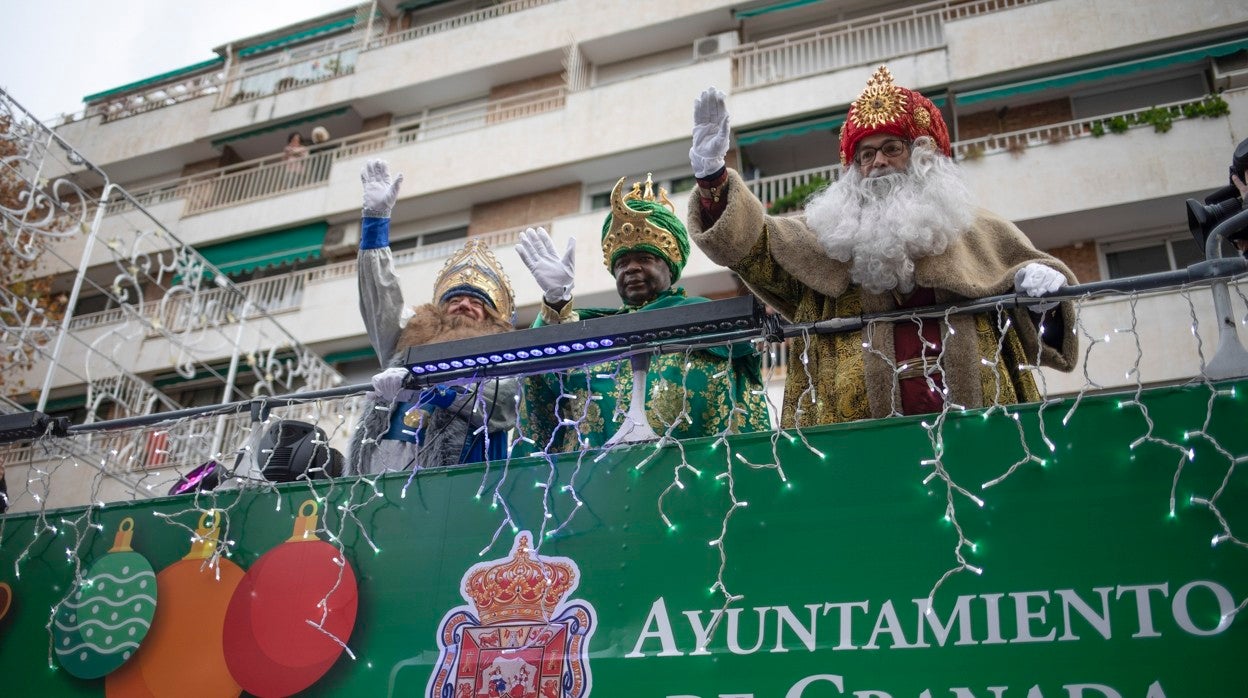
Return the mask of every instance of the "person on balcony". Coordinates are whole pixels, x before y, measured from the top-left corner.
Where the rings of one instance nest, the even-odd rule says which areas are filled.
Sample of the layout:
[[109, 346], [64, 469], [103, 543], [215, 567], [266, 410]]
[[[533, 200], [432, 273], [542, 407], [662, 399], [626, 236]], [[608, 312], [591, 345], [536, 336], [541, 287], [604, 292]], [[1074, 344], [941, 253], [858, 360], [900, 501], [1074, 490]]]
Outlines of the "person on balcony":
[[505, 458], [509, 431], [516, 423], [518, 382], [514, 379], [487, 380], [475, 385], [430, 388], [418, 393], [404, 388], [403, 381], [408, 374], [402, 363], [409, 347], [512, 331], [515, 303], [510, 281], [492, 252], [480, 240], [470, 240], [446, 261], [433, 286], [434, 302], [406, 310], [388, 239], [390, 217], [403, 176], [391, 179], [386, 162], [371, 159], [361, 173], [364, 190], [362, 230], [358, 262], [359, 307], [373, 348], [384, 369], [372, 378], [374, 390], [365, 402], [364, 413], [352, 436], [348, 472], [358, 474], [454, 465]]
[[308, 155], [308, 149], [303, 143], [302, 135], [297, 132], [291, 132], [288, 136], [287, 143], [283, 150], [283, 159], [288, 181], [292, 186], [300, 183], [300, 178], [304, 171], [306, 159]]
[[[695, 99], [691, 163], [698, 180], [698, 196], [691, 197], [687, 219], [692, 239], [712, 260], [737, 272], [753, 292], [791, 321], [803, 323], [1017, 292], [1040, 297], [1076, 281], [1072, 272], [1056, 258], [1038, 251], [1012, 223], [973, 205], [959, 167], [952, 161], [948, 132], [939, 109], [920, 93], [895, 85], [887, 67], [879, 67], [850, 109], [840, 134], [841, 178], [808, 201], [804, 216], [773, 218], [725, 161], [730, 135], [723, 93], [711, 87]], [[1000, 318], [994, 313], [872, 323], [861, 331], [794, 339], [788, 356], [804, 358], [788, 368], [781, 425], [787, 427], [941, 411], [946, 405], [972, 408], [1040, 399], [1035, 380], [1026, 366], [1041, 364], [1069, 372], [1077, 361], [1073, 305], [1067, 301], [1041, 315], [1013, 308]]]
[[[566, 372], [537, 375], [526, 380], [520, 428], [540, 452], [564, 452], [668, 435], [682, 439], [771, 428], [761, 377], [760, 357], [748, 341], [694, 352], [653, 356], [643, 371], [624, 359]], [[688, 235], [662, 188], [656, 199], [651, 181], [624, 194], [622, 177], [611, 194], [611, 209], [602, 226], [601, 241], [604, 265], [613, 274], [622, 304], [619, 308], [576, 308], [573, 302], [575, 239], [570, 237], [561, 255], [544, 228], [526, 229], [516, 249], [544, 294], [534, 327], [706, 302], [706, 298], [688, 296], [683, 288], [674, 286], [690, 257]], [[634, 375], [645, 380], [643, 400], [633, 400], [642, 390], [634, 391]]]

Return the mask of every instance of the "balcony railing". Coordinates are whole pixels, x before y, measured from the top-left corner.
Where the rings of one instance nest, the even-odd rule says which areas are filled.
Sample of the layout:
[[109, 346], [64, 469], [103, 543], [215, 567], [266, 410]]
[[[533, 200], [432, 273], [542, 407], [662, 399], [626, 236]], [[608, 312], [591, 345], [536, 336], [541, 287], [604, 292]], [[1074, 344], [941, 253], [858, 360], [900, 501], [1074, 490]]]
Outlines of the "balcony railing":
[[[297, 308], [301, 305], [308, 270], [240, 283], [238, 287], [246, 296], [250, 304], [245, 315], [243, 306], [246, 302], [238, 293], [218, 288], [212, 288], [178, 297], [162, 305], [148, 303], [143, 312], [157, 329], [173, 332], [182, 332], [200, 327], [232, 323], [238, 319], [258, 317], [266, 312], [270, 314]], [[82, 330], [119, 323], [135, 311], [131, 308], [114, 308], [103, 311], [77, 316], [70, 321], [71, 330]]]
[[[424, 261], [444, 259], [463, 246], [464, 238], [403, 250], [394, 254], [396, 268]], [[554, 227], [551, 221], [532, 223], [513, 228], [472, 236], [472, 239], [480, 240], [494, 250], [515, 244], [523, 230], [530, 227], [545, 227], [549, 232]], [[322, 281], [355, 276], [357, 271], [357, 264], [354, 259], [343, 262], [307, 270], [301, 273], [306, 274], [308, 284]]]
[[[401, 121], [384, 128], [325, 143], [305, 157], [290, 162], [280, 154], [194, 175], [136, 190], [130, 196], [142, 206], [180, 198], [187, 199], [183, 215], [196, 214], [245, 203], [320, 185], [327, 181], [335, 161], [419, 141], [442, 137], [563, 108], [566, 103], [566, 88], [559, 86], [460, 109], [431, 113], [421, 117]], [[109, 203], [108, 214], [124, 212], [134, 208], [128, 199], [119, 199]]]
[[1173, 122], [1195, 117], [1185, 116], [1186, 108], [1205, 103], [1210, 97], [1185, 100], [1058, 123], [960, 141], [951, 145], [956, 157], [961, 160], [973, 160], [985, 155], [1006, 152], [1018, 153], [1030, 147], [1058, 143], [1081, 138], [1106, 136], [1110, 129], [1106, 124], [1119, 122], [1123, 131], [1152, 125], [1144, 116], [1154, 110], [1165, 110]]
[[329, 51], [264, 70], [233, 76], [222, 88], [217, 104], [218, 108], [229, 106], [354, 73], [355, 65], [363, 41], [358, 39], [340, 45]]
[[[217, 288], [208, 288], [161, 305], [151, 304], [143, 311], [160, 331], [179, 332], [232, 323], [239, 319], [299, 309], [308, 284], [355, 276], [358, 267], [355, 259], [337, 263], [237, 284], [249, 301], [245, 301], [236, 293]], [[401, 267], [425, 261], [445, 259], [465, 243], [460, 239], [404, 250], [394, 255], [396, 267]], [[75, 316], [70, 323], [71, 330], [82, 330], [118, 324], [135, 311], [131, 308], [114, 308], [103, 311]], [[524, 228], [543, 226], [549, 231], [555, 228], [550, 220], [473, 236], [495, 250], [515, 244]], [[244, 303], [249, 304], [244, 315]], [[157, 336], [154, 331], [147, 336]]]
[[373, 39], [368, 45], [368, 49], [376, 49], [473, 24], [524, 10], [549, 4], [556, 0], [512, 0], [483, 9], [409, 28], [403, 31]]
[[744, 45], [733, 50], [733, 88], [739, 90], [756, 88], [853, 66], [873, 63], [900, 56], [939, 48], [945, 46], [944, 23], [949, 20], [1033, 4], [1043, 0], [942, 0], [837, 23]]
[[62, 116], [51, 124], [53, 128], [87, 118], [98, 116], [106, 123], [115, 120], [151, 111], [206, 96], [217, 94], [224, 83], [224, 71], [215, 70], [173, 80], [128, 93], [88, 106], [76, 113]]
[[816, 179], [823, 179], [829, 182], [834, 182], [839, 178], [842, 168], [834, 164], [771, 176], [753, 179], [746, 182], [747, 187], [752, 191], [765, 206], [769, 206], [773, 202], [787, 195], [796, 188], [807, 184]]

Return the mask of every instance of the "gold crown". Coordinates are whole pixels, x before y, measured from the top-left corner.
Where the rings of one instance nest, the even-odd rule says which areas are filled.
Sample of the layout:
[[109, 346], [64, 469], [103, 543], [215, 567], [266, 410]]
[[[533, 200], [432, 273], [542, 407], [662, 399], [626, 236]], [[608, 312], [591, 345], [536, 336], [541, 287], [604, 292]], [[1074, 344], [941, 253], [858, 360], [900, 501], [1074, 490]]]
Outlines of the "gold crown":
[[611, 210], [612, 222], [608, 233], [602, 239], [604, 265], [610, 270], [612, 258], [618, 250], [634, 248], [644, 244], [660, 250], [678, 267], [684, 264], [684, 256], [674, 234], [660, 226], [650, 225], [647, 212], [635, 210], [625, 203], [630, 200], [635, 199], [659, 203], [675, 213], [675, 207], [668, 197], [666, 190], [660, 187], [657, 198], [653, 190], [652, 176], [648, 172], [643, 191], [641, 182], [635, 182], [630, 192], [620, 195], [625, 179], [621, 177], [613, 189], [611, 196]]
[[510, 557], [502, 560], [475, 566], [465, 581], [465, 591], [472, 601], [483, 625], [508, 621], [546, 621], [552, 616], [564, 598], [577, 584], [576, 572], [573, 565], [558, 560], [548, 561], [535, 560], [530, 547], [528, 533], [521, 533]]
[[880, 66], [869, 79], [866, 87], [852, 105], [850, 117], [858, 127], [875, 128], [898, 120], [904, 113], [907, 101], [907, 94], [895, 85], [890, 71], [884, 66]]
[[478, 239], [470, 239], [463, 248], [452, 255], [444, 265], [435, 283], [433, 298], [436, 304], [446, 292], [456, 287], [466, 285], [478, 290], [490, 298], [502, 319], [509, 321], [513, 318], [515, 306], [514, 295], [509, 279], [495, 256], [485, 243]]

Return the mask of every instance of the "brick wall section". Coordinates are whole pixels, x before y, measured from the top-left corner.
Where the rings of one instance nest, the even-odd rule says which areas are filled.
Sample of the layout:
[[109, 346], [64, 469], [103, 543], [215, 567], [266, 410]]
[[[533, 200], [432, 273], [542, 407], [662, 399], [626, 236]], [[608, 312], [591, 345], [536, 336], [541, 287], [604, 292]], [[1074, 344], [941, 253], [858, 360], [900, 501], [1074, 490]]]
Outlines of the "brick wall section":
[[1101, 280], [1099, 260], [1095, 243], [1088, 242], [1049, 249], [1045, 251], [1063, 262], [1075, 273], [1079, 283], [1087, 283]]
[[216, 169], [223, 165], [221, 156], [185, 165], [182, 170], [180, 176], [184, 177]]
[[517, 227], [579, 212], [581, 207], [581, 184], [575, 183], [551, 189], [474, 205], [470, 213], [469, 236]]
[[[389, 126], [393, 118], [393, 113], [384, 113], [364, 119], [361, 126], [361, 132], [366, 132]], [[333, 133], [330, 138], [334, 137]]]
[[1073, 116], [1069, 98], [1053, 100], [1025, 105], [1009, 107], [1001, 114], [995, 109], [959, 115], [957, 140], [967, 140], [994, 134], [998, 134], [1028, 129], [1072, 120]]
[[487, 110], [487, 123], [501, 122], [525, 115], [529, 111], [529, 107], [522, 107], [510, 102], [497, 103], [501, 100], [551, 88], [561, 87], [564, 83], [563, 73], [552, 73], [546, 75], [498, 86], [491, 88]]
[[531, 92], [560, 86], [564, 84], [563, 72], [543, 75], [515, 82], [492, 87], [488, 97], [491, 102]]

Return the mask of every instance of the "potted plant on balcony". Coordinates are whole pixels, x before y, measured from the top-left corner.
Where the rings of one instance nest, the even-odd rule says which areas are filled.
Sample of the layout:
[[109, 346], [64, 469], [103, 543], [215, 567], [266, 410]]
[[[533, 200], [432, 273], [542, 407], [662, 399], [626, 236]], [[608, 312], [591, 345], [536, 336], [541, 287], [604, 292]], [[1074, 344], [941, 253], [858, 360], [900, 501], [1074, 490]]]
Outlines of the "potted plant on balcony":
[[787, 194], [774, 200], [768, 208], [768, 214], [777, 215], [800, 209], [811, 196], [825, 188], [830, 184], [829, 180], [823, 177], [814, 177], [806, 183], [796, 186]]

